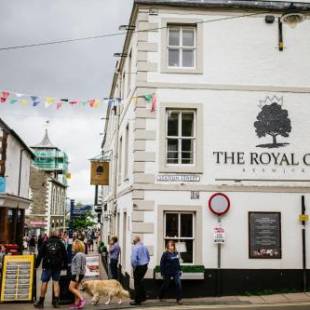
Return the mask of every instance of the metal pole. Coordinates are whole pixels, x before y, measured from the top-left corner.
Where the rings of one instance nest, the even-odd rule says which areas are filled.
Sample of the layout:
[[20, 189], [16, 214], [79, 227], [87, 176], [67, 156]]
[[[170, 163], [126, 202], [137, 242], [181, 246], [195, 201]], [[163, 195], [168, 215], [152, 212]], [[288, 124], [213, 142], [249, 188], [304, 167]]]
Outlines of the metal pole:
[[[301, 229], [302, 235], [302, 266], [303, 270], [302, 274], [303, 274], [302, 278], [303, 286], [303, 290], [304, 292], [307, 291], [307, 269], [306, 262], [306, 228], [305, 230], [306, 222], [304, 221], [302, 221], [302, 231]], [[305, 215], [306, 208], [305, 205], [305, 198], [303, 194], [301, 197], [301, 211], [302, 215]]]
[[[221, 245], [219, 242], [217, 245], [217, 296], [221, 296], [222, 292], [221, 291]], [[221, 222], [221, 218], [222, 217], [218, 216], [218, 223], [220, 227]]]

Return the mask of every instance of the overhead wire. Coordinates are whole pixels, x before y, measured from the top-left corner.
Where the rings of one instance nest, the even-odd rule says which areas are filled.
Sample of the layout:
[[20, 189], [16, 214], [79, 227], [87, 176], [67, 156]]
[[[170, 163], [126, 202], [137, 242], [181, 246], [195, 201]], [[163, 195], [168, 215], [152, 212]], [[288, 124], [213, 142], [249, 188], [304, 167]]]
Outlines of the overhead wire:
[[[150, 32], [165, 29], [169, 26], [161, 26], [163, 27], [158, 27], [146, 29], [138, 30], [132, 30], [122, 31], [115, 33], [110, 33], [95, 35], [88, 36], [76, 38], [67, 39], [51, 41], [34, 43], [25, 44], [8, 46], [4, 47], [0, 47], [0, 52], [4, 51], [21, 49], [53, 45], [59, 44], [70, 43], [80, 41], [100, 39], [113, 37], [125, 35], [129, 32], [135, 33]], [[255, 12], [257, 13], [252, 13], [234, 16], [228, 16], [220, 18], [211, 19], [198, 21], [196, 24], [204, 24], [218, 22], [227, 20], [231, 20], [241, 18], [265, 14], [269, 12]]]

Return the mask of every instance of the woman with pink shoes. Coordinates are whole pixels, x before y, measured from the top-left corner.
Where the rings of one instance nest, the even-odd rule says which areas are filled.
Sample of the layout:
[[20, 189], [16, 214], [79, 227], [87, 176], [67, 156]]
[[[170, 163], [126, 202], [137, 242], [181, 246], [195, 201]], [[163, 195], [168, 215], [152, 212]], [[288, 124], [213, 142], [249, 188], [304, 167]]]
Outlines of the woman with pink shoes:
[[79, 289], [79, 286], [81, 282], [84, 277], [86, 269], [86, 261], [85, 248], [84, 243], [77, 239], [73, 242], [72, 249], [75, 254], [72, 260], [71, 267], [71, 279], [69, 287], [69, 290], [74, 294], [75, 298], [75, 304], [71, 305], [69, 309], [83, 309], [86, 303], [86, 301], [82, 296]]

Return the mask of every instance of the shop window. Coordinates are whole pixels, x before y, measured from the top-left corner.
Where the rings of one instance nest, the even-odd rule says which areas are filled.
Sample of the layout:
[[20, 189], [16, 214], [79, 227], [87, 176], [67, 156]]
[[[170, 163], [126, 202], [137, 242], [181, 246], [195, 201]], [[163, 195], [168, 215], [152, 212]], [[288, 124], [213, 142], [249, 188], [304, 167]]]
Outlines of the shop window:
[[180, 253], [180, 259], [181, 263], [189, 263], [189, 264], [194, 262], [194, 243], [195, 239], [194, 232], [194, 213], [186, 212], [166, 212], [164, 217], [165, 225], [165, 230], [164, 234], [165, 244], [170, 240], [174, 240], [176, 243], [178, 252]]
[[195, 110], [167, 110], [167, 126], [166, 139], [167, 143], [166, 162], [168, 164], [180, 164], [184, 165], [189, 164], [194, 164], [195, 133]]

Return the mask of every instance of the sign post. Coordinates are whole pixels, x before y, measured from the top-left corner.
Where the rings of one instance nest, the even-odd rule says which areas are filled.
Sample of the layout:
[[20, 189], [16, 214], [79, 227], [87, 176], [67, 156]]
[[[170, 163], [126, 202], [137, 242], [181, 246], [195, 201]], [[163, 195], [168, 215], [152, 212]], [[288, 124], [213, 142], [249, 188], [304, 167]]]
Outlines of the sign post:
[[227, 213], [229, 211], [230, 207], [230, 201], [227, 195], [226, 195], [222, 193], [215, 193], [210, 197], [208, 205], [211, 212], [217, 216], [218, 226], [214, 228], [214, 243], [217, 244], [217, 270], [218, 268], [217, 277], [217, 295], [220, 296], [221, 294], [221, 247], [224, 242], [225, 238], [225, 233], [224, 229], [221, 225], [221, 217]]

